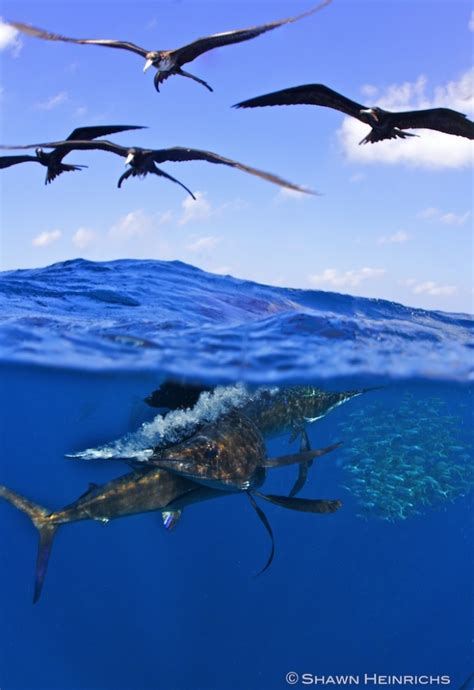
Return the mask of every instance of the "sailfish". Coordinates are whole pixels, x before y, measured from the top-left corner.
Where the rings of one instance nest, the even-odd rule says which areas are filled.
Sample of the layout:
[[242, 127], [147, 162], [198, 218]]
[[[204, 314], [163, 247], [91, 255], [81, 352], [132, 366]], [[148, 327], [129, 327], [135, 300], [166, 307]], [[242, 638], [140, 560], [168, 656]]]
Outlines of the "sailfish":
[[[264, 482], [266, 467], [276, 467], [308, 460], [308, 454], [266, 459], [263, 439], [253, 425], [245, 420], [234, 426], [235, 418], [231, 416], [200, 432], [200, 439], [192, 438], [163, 454], [157, 455], [148, 463], [103, 485], [91, 484], [86, 492], [75, 501], [59, 510], [51, 510], [0, 484], [0, 498], [5, 499], [28, 516], [39, 533], [39, 540], [33, 601], [37, 602], [41, 595], [53, 541], [59, 527], [68, 523], [87, 520], [94, 520], [106, 523], [113, 519], [151, 511], [162, 512], [166, 526], [176, 522], [185, 506], [244, 491], [271, 539], [271, 553], [261, 573], [270, 566], [275, 552], [273, 532], [265, 514], [255, 501], [256, 497], [285, 508], [302, 512], [325, 514], [337, 511], [342, 504], [339, 500], [304, 499], [261, 493], [255, 490]], [[311, 457], [329, 452], [332, 448], [311, 452]], [[180, 469], [174, 461], [180, 456], [186, 461]], [[221, 458], [227, 459], [222, 468], [218, 465]], [[206, 438], [210, 443], [200, 442]]]
[[[300, 452], [307, 452], [311, 450], [310, 442], [306, 426], [320, 419], [337, 407], [360, 395], [379, 389], [377, 386], [343, 391], [327, 391], [312, 385], [297, 385], [278, 388], [265, 388], [257, 389], [248, 402], [239, 408], [240, 413], [251, 420], [263, 437], [273, 437], [288, 433], [290, 442], [300, 438]], [[180, 409], [193, 406], [198, 400], [201, 394], [211, 390], [208, 385], [181, 381], [167, 380], [160, 387], [145, 399], [148, 405], [159, 408]], [[306, 483], [308, 471], [311, 466], [313, 458], [298, 463], [298, 477], [289, 495], [296, 496]]]

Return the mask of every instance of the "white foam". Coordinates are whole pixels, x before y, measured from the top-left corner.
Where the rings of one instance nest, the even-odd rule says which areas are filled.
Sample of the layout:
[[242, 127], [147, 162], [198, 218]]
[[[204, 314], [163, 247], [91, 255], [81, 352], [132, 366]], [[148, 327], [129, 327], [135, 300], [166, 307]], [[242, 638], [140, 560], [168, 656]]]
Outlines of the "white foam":
[[211, 392], [203, 392], [194, 407], [190, 409], [172, 411], [164, 415], [158, 415], [150, 422], [145, 423], [136, 431], [128, 434], [112, 443], [71, 454], [67, 456], [78, 459], [130, 459], [144, 463], [153, 453], [153, 448], [159, 445], [178, 443], [193, 432], [201, 423], [212, 423], [219, 417], [233, 409], [239, 408], [258, 396], [265, 389], [260, 389], [255, 393], [251, 394], [243, 384], [237, 384], [233, 386], [218, 386]]

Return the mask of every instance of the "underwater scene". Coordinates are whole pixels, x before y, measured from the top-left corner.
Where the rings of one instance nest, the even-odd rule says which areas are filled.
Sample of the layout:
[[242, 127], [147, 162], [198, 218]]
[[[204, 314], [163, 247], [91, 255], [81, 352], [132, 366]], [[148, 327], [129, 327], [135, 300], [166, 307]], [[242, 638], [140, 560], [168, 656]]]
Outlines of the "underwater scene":
[[472, 321], [465, 315], [412, 309], [390, 302], [325, 292], [276, 288], [205, 272], [180, 262], [125, 260], [100, 263], [74, 259], [42, 269], [7, 271], [0, 276], [0, 331], [1, 385], [0, 568], [1, 595], [0, 688], [21, 690], [262, 690], [307, 685], [431, 685], [469, 689], [473, 679], [473, 514]]

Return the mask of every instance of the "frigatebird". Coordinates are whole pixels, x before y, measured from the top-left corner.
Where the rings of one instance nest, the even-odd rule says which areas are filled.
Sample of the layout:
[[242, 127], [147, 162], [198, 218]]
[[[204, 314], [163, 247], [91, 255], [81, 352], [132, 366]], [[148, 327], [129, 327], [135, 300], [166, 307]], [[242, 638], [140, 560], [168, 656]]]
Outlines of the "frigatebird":
[[238, 103], [233, 107], [240, 108], [249, 108], [265, 106], [282, 105], [307, 104], [333, 108], [355, 118], [372, 127], [368, 135], [361, 140], [360, 144], [373, 143], [386, 139], [405, 138], [418, 135], [409, 133], [402, 130], [415, 128], [430, 129], [474, 140], [474, 122], [470, 121], [463, 113], [447, 108], [436, 108], [412, 111], [394, 112], [388, 111], [378, 107], [367, 107], [351, 100], [322, 84], [308, 84], [281, 90]]
[[137, 147], [124, 147], [107, 140], [93, 141], [68, 141], [52, 142], [22, 146], [0, 146], [4, 149], [52, 148], [61, 148], [66, 145], [69, 150], [103, 150], [116, 154], [125, 158], [125, 164], [131, 167], [120, 176], [117, 186], [120, 188], [124, 180], [131, 176], [145, 177], [149, 173], [164, 177], [178, 184], [189, 193], [194, 200], [194, 194], [183, 184], [175, 178], [157, 167], [156, 163], [171, 162], [177, 162], [195, 160], [204, 160], [212, 163], [226, 165], [259, 177], [283, 187], [311, 194], [317, 193], [287, 181], [275, 175], [243, 164], [212, 152], [182, 147], [173, 147], [165, 149], [148, 149]]
[[126, 50], [137, 54], [146, 59], [144, 71], [153, 66], [157, 71], [154, 78], [154, 84], [157, 91], [159, 91], [159, 85], [169, 77], [175, 74], [190, 78], [206, 87], [209, 91], [213, 91], [210, 85], [203, 80], [182, 69], [183, 64], [191, 62], [204, 53], [219, 47], [242, 42], [256, 37], [264, 33], [284, 25], [295, 22], [317, 12], [333, 0], [324, 0], [321, 4], [299, 15], [277, 21], [248, 28], [224, 32], [197, 39], [191, 43], [176, 49], [168, 50], [148, 50], [128, 41], [109, 39], [79, 39], [67, 37], [19, 22], [6, 22], [19, 31], [38, 38], [54, 41], [62, 41], [71, 43], [95, 45]]
[[35, 162], [39, 163], [47, 168], [47, 172], [45, 180], [45, 184], [49, 184], [58, 176], [64, 172], [79, 170], [88, 166], [82, 165], [63, 164], [62, 160], [73, 150], [72, 141], [76, 139], [86, 140], [90, 141], [98, 137], [129, 130], [144, 128], [139, 126], [111, 125], [102, 125], [104, 126], [86, 127], [81, 127], [73, 130], [66, 140], [60, 142], [48, 153], [44, 151], [42, 145], [35, 145], [23, 147], [0, 147], [1, 148], [36, 148], [35, 156], [27, 155], [5, 156], [0, 158], [0, 168], [6, 168], [24, 162]]

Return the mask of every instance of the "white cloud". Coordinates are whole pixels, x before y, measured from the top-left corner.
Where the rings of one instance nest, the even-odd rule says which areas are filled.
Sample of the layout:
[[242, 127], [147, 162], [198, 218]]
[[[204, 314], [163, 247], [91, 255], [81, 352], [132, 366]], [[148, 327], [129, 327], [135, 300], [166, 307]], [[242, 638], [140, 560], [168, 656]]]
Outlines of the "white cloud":
[[199, 191], [195, 193], [196, 200], [194, 200], [190, 197], [186, 197], [181, 204], [183, 211], [179, 220], [179, 225], [184, 225], [190, 222], [200, 221], [208, 219], [214, 212], [212, 206], [203, 192]]
[[404, 231], [400, 231], [388, 236], [382, 236], [378, 238], [377, 242], [382, 245], [389, 244], [399, 244], [407, 242], [411, 237]]
[[474, 11], [472, 11], [471, 14], [468, 24], [468, 26], [469, 30], [474, 32]]
[[167, 224], [171, 222], [173, 218], [173, 212], [170, 210], [166, 210], [168, 211], [163, 212], [158, 216], [157, 221], [158, 224], [161, 225]]
[[[373, 144], [359, 145], [358, 143], [369, 131], [368, 126], [353, 118], [345, 118], [338, 133], [344, 152], [351, 161], [362, 163], [384, 163], [393, 164], [404, 163], [414, 167], [437, 168], [459, 168], [472, 164], [474, 145], [467, 139], [430, 130], [419, 130], [419, 136], [403, 140], [387, 140]], [[420, 76], [416, 81], [392, 85], [376, 98], [376, 104], [384, 108], [396, 110], [419, 109], [434, 107], [448, 107], [469, 115], [474, 113], [474, 99], [473, 90], [474, 68], [467, 71], [457, 80], [433, 88], [431, 99], [427, 94], [427, 82], [425, 76]], [[367, 94], [370, 85], [366, 85], [362, 88]]]
[[375, 98], [378, 92], [378, 88], [375, 86], [370, 84], [366, 84], [362, 86], [360, 90], [363, 95], [369, 98]]
[[438, 217], [440, 213], [439, 209], [435, 207], [429, 207], [417, 213], [417, 218], [426, 219], [432, 219]]
[[428, 281], [421, 283], [414, 283], [410, 279], [409, 283], [412, 287], [413, 294], [426, 294], [431, 296], [448, 295], [454, 295], [457, 291], [457, 287], [452, 285], [440, 285], [433, 281]]
[[467, 211], [461, 214], [450, 212], [444, 212], [434, 207], [430, 207], [423, 210], [417, 214], [417, 217], [426, 220], [432, 220], [437, 221], [446, 225], [462, 226], [468, 221], [471, 216], [471, 211]]
[[196, 239], [186, 245], [186, 249], [192, 252], [198, 253], [204, 251], [211, 251], [221, 242], [221, 238], [216, 236], [204, 236]]
[[22, 43], [18, 36], [19, 32], [14, 28], [4, 23], [0, 17], [0, 51], [8, 50], [12, 53], [14, 57], [17, 57], [22, 47]]
[[68, 101], [68, 95], [66, 91], [63, 91], [51, 97], [44, 101], [40, 102], [35, 105], [35, 108], [39, 110], [49, 111], [54, 109], [59, 106]]
[[48, 246], [52, 244], [61, 238], [62, 234], [61, 230], [54, 230], [52, 231], [46, 231], [41, 233], [35, 237], [32, 241], [33, 246], [40, 247], [44, 247]]
[[441, 215], [439, 219], [441, 223], [449, 225], [454, 225], [461, 226], [465, 224], [471, 215], [471, 211], [467, 211], [463, 214], [458, 214], [451, 212], [445, 213]]
[[127, 239], [143, 235], [153, 224], [153, 217], [147, 214], [143, 210], [139, 209], [127, 214], [119, 219], [117, 223], [110, 228], [109, 233], [109, 237], [120, 239]]
[[337, 288], [346, 287], [355, 287], [367, 280], [376, 279], [385, 274], [385, 269], [365, 267], [360, 269], [355, 269], [341, 272], [336, 269], [332, 268], [325, 269], [321, 274], [314, 274], [309, 277], [309, 282], [316, 286], [328, 286]]
[[72, 241], [75, 246], [80, 249], [84, 249], [88, 247], [96, 238], [96, 233], [88, 228], [80, 227], [75, 233], [72, 238]]

